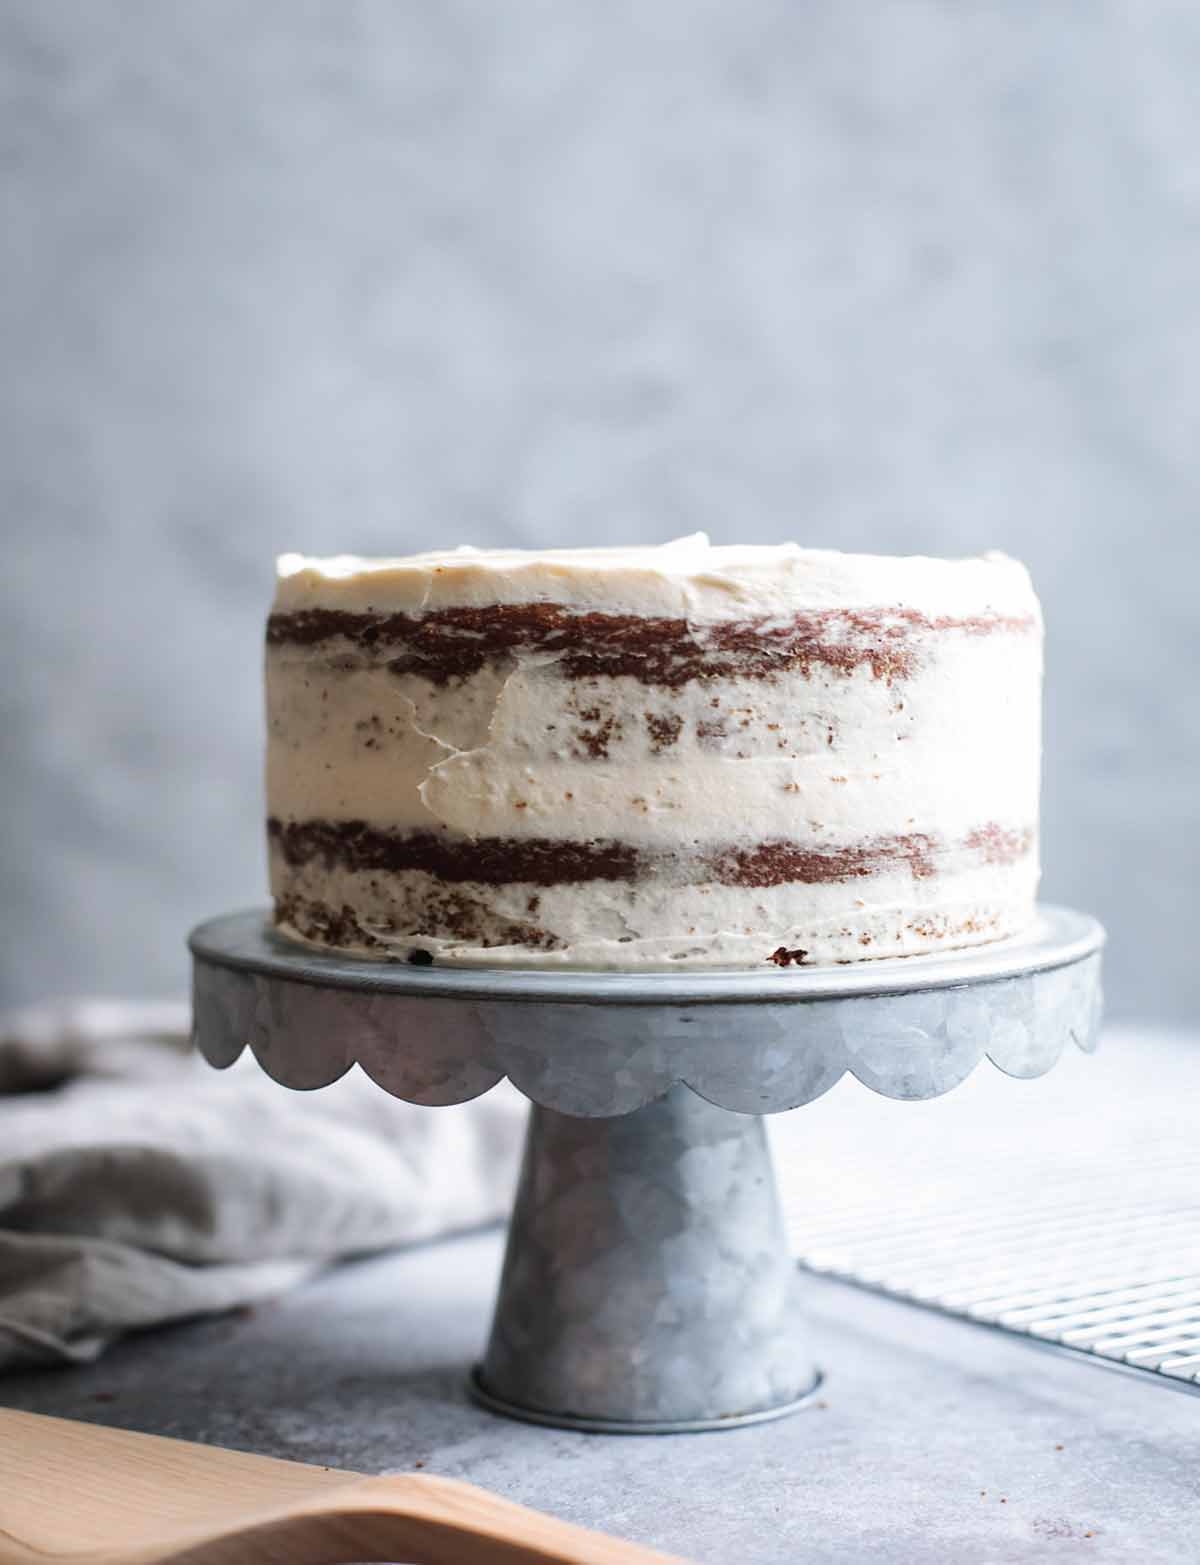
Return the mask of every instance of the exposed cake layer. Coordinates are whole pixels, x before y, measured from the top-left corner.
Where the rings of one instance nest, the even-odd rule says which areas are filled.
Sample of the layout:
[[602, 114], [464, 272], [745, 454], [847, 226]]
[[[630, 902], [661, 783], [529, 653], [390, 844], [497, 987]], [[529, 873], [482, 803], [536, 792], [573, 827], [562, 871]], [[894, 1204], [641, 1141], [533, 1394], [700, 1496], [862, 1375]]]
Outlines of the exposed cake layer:
[[[457, 961], [573, 963], [605, 967], [769, 962], [783, 948], [796, 963], [837, 963], [976, 943], [1015, 932], [1027, 920], [1038, 873], [1032, 850], [997, 863], [978, 851], [937, 853], [919, 844], [897, 846], [896, 852], [846, 849], [815, 862], [804, 853], [772, 843], [712, 865], [723, 880], [680, 880], [677, 865], [648, 865], [621, 854], [562, 862], [551, 852], [512, 859], [494, 845], [484, 849], [474, 881], [467, 860], [419, 852], [434, 869], [382, 868], [393, 859], [367, 854], [371, 867], [353, 868], [357, 855], [331, 861], [320, 854], [291, 863], [279, 841], [272, 854], [281, 921], [296, 935], [368, 954], [408, 958], [418, 951]], [[550, 879], [559, 872], [592, 874], [587, 880]], [[502, 879], [523, 872], [535, 878]], [[797, 881], [792, 874], [824, 877]]]
[[428, 832], [388, 832], [359, 821], [284, 822], [272, 817], [267, 823], [272, 846], [288, 868], [424, 874], [445, 882], [492, 886], [579, 886], [594, 881], [757, 887], [797, 884], [808, 886], [876, 877], [906, 866], [914, 880], [940, 877], [979, 865], [1011, 865], [1030, 856], [1037, 840], [1034, 828], [1006, 828], [993, 821], [975, 828], [960, 840], [948, 842], [920, 833], [862, 839], [836, 846], [779, 839], [698, 850], [641, 849], [626, 841], [594, 839], [584, 842], [550, 838], [476, 838]]
[[392, 955], [419, 944], [451, 960], [533, 960], [628, 966], [673, 961], [765, 961], [775, 949], [805, 949], [805, 961], [838, 961], [996, 938], [1029, 918], [1036, 882], [1041, 646], [1039, 610], [1023, 568], [998, 556], [974, 561], [885, 560], [795, 549], [711, 550], [693, 538], [663, 549], [532, 556], [459, 553], [392, 562], [286, 562], [268, 634], [268, 801], [273, 819], [272, 883], [281, 922], [311, 940]]
[[416, 674], [438, 684], [465, 679], [510, 658], [551, 658], [565, 679], [624, 676], [645, 685], [677, 688], [696, 680], [713, 678], [766, 679], [823, 665], [846, 673], [866, 665], [876, 678], [906, 676], [914, 672], [922, 637], [949, 631], [982, 636], [999, 631], [1032, 630], [1037, 622], [1032, 615], [1003, 615], [990, 610], [968, 615], [928, 615], [909, 608], [841, 609], [741, 618], [696, 625], [684, 619], [569, 610], [559, 605], [532, 603], [432, 610], [422, 615], [319, 609], [274, 613], [268, 621], [267, 645], [323, 646], [349, 667], [354, 652], [364, 652], [395, 675]]

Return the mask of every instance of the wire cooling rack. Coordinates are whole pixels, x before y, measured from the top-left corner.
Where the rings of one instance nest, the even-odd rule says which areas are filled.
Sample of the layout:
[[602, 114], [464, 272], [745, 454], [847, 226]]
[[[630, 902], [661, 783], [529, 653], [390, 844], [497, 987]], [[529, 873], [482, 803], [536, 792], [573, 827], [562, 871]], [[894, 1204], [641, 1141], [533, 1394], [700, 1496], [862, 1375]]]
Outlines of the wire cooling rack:
[[[801, 1125], [820, 1110], [815, 1104], [774, 1133], [784, 1207], [802, 1267], [847, 1283], [1060, 1349], [1097, 1364], [1143, 1373], [1180, 1388], [1200, 1393], [1200, 1139], [1189, 1111], [1200, 1087], [1200, 1041], [1121, 1032], [1107, 1038], [1099, 1056], [1059, 1066], [1068, 1080], [1018, 1084], [994, 1073], [935, 1103], [920, 1126], [911, 1125], [919, 1104], [885, 1105], [882, 1113], [842, 1084], [826, 1121]], [[854, 1153], [838, 1152], [837, 1136], [850, 1136]]]

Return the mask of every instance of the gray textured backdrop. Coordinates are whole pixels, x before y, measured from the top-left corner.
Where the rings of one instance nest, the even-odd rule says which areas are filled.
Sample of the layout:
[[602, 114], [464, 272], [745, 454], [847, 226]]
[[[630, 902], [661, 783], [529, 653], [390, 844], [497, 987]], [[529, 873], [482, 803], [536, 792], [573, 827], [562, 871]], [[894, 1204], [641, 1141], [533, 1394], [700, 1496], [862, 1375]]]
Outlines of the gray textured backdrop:
[[1031, 563], [1050, 621], [1044, 889], [1107, 919], [1114, 1010], [1183, 1020], [1197, 1013], [1200, 491], [1200, 13], [1193, 0], [652, 1], [444, 0], [0, 0], [0, 502], [9, 541], [0, 575], [3, 688], [3, 997], [23, 1000], [58, 988], [168, 991], [184, 982], [183, 932], [196, 917], [261, 898], [259, 649], [275, 551], [403, 551], [439, 542], [650, 541], [703, 526], [717, 537], [948, 554], [1001, 546]]

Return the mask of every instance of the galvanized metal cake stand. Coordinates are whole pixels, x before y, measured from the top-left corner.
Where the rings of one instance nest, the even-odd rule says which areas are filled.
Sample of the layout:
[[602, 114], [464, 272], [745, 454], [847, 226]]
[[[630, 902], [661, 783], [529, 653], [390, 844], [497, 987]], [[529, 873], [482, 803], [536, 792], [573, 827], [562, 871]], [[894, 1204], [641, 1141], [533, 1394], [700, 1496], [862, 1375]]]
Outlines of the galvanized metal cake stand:
[[600, 1432], [671, 1432], [727, 1428], [781, 1416], [809, 1400], [820, 1381], [798, 1319], [796, 1293], [801, 1283], [784, 1235], [762, 1116], [808, 1104], [849, 1072], [870, 1089], [900, 1100], [936, 1097], [963, 1081], [985, 1055], [1010, 1076], [1034, 1077], [1050, 1069], [1070, 1041], [1090, 1051], [1099, 1019], [1101, 927], [1083, 914], [1045, 906], [1028, 936], [964, 952], [825, 968], [628, 973], [444, 968], [350, 960], [311, 951], [273, 935], [261, 910], [208, 921], [193, 933], [196, 1039], [210, 1064], [228, 1067], [248, 1045], [267, 1074], [290, 1088], [315, 1089], [337, 1080], [355, 1061], [380, 1087], [407, 1101], [432, 1106], [469, 1101], [508, 1076], [533, 1104], [491, 1340], [470, 1384], [475, 1399], [496, 1411], [536, 1422]]

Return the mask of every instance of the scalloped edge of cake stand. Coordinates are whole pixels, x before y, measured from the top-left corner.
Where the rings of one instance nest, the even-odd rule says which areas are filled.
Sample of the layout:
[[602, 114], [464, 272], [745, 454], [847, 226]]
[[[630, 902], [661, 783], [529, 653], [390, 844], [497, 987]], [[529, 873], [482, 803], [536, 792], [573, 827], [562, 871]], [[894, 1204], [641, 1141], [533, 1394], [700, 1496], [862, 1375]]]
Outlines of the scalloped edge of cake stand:
[[1069, 1043], [1094, 1050], [1101, 1009], [1100, 959], [1105, 933], [1096, 920], [1068, 909], [1043, 906], [1028, 934], [965, 951], [823, 968], [626, 973], [534, 969], [422, 967], [342, 958], [310, 950], [275, 935], [262, 908], [205, 922], [193, 932], [195, 1040], [210, 1065], [227, 1068], [249, 1047], [265, 1073], [286, 1087], [307, 1091], [329, 1085], [357, 1063], [383, 1090], [413, 1103], [436, 1106], [468, 1101], [507, 1078], [535, 1104], [572, 1116], [603, 1117], [631, 1113], [681, 1083], [719, 1107], [742, 1113], [775, 1114], [814, 1101], [848, 1073], [877, 1094], [910, 1101], [938, 1096], [960, 1084], [985, 1057], [1007, 1074], [1028, 1079], [1051, 1070]]

